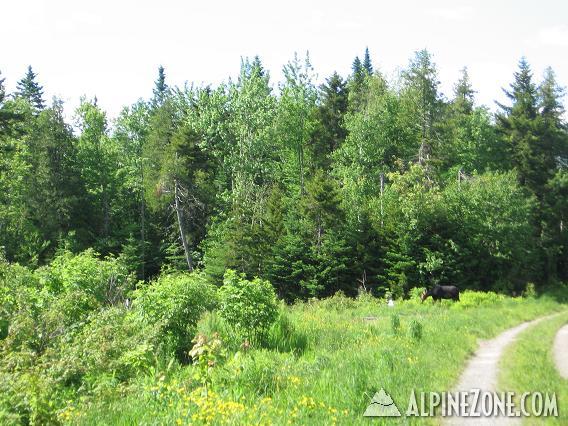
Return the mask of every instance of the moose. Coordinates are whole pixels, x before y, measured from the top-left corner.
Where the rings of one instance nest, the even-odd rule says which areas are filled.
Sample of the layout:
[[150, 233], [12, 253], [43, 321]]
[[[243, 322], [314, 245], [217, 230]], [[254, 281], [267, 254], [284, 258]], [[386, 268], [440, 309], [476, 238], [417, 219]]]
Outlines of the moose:
[[421, 295], [421, 301], [424, 302], [427, 298], [431, 296], [434, 301], [438, 301], [442, 299], [451, 299], [455, 301], [459, 301], [459, 290], [456, 286], [436, 285], [431, 289], [426, 289]]

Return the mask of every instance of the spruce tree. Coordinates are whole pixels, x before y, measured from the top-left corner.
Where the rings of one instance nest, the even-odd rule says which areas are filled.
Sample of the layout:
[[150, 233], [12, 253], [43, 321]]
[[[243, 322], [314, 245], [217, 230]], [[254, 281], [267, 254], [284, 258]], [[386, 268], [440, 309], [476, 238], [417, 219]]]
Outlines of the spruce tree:
[[529, 65], [524, 57], [520, 59], [518, 71], [514, 73], [514, 80], [509, 90], [504, 89], [504, 92], [511, 102], [510, 106], [497, 103], [502, 111], [497, 114], [499, 129], [508, 147], [511, 164], [517, 171], [519, 182], [530, 190], [538, 197], [542, 196], [543, 185], [546, 181], [547, 170], [551, 167], [549, 155], [541, 156], [549, 149], [544, 144], [540, 134], [542, 130], [538, 115], [538, 91], [532, 80], [532, 73]]
[[454, 108], [463, 113], [468, 114], [473, 111], [475, 91], [472, 88], [467, 67], [465, 67], [461, 70], [461, 74], [460, 78], [454, 87], [454, 98], [453, 102]]
[[362, 82], [364, 78], [363, 70], [363, 66], [359, 57], [357, 55], [354, 60], [352, 66], [352, 76], [354, 81], [358, 84], [362, 83]]
[[364, 60], [362, 65], [363, 69], [367, 74], [367, 75], [371, 75], [373, 72], [373, 68], [372, 64], [368, 47], [365, 50]]
[[158, 69], [158, 77], [155, 82], [155, 86], [153, 90], [153, 97], [152, 104], [156, 107], [161, 106], [167, 96], [169, 89], [166, 83], [165, 78], [165, 72], [164, 67], [160, 65]]
[[566, 123], [563, 119], [564, 109], [561, 100], [564, 94], [564, 89], [558, 86], [553, 70], [549, 68], [545, 71], [544, 79], [538, 90], [541, 131], [540, 135], [541, 141], [540, 148], [537, 152], [542, 164], [541, 177], [542, 193], [541, 214], [542, 212], [541, 236], [545, 257], [545, 271], [547, 278], [566, 279], [567, 271], [567, 264], [566, 259], [568, 251], [568, 234], [565, 229], [566, 215], [566, 203], [568, 191], [566, 167], [568, 158], [568, 135]]
[[346, 137], [347, 132], [344, 126], [344, 118], [348, 105], [348, 92], [346, 82], [335, 71], [334, 74], [327, 79], [325, 84], [321, 86], [321, 102], [318, 108], [318, 125], [313, 140], [314, 160], [317, 166], [325, 169], [329, 167], [330, 159], [330, 154], [340, 147]]
[[28, 100], [31, 105], [37, 110], [40, 111], [44, 109], [45, 105], [43, 99], [43, 89], [41, 85], [36, 81], [37, 74], [33, 72], [31, 65], [29, 65], [26, 74], [17, 84], [16, 96], [21, 97]]
[[406, 93], [409, 97], [414, 108], [420, 131], [420, 146], [418, 154], [418, 162], [428, 168], [430, 160], [436, 147], [434, 145], [438, 138], [436, 137], [437, 129], [436, 125], [440, 119], [441, 108], [442, 104], [438, 90], [439, 83], [436, 67], [432, 60], [430, 53], [426, 50], [417, 51], [415, 56], [411, 61], [408, 69], [403, 75], [406, 85]]
[[365, 103], [366, 97], [366, 92], [365, 88], [366, 84], [366, 72], [361, 61], [358, 56], [354, 60], [352, 66], [352, 74], [349, 83], [349, 109], [352, 111], [357, 111], [361, 109]]
[[557, 163], [562, 163], [562, 159], [568, 158], [568, 127], [563, 119], [565, 111], [561, 100], [564, 95], [564, 88], [558, 86], [555, 78], [555, 74], [551, 68], [547, 68], [545, 72], [544, 79], [538, 90], [538, 103], [540, 116], [542, 120], [542, 137], [543, 139], [541, 155], [546, 157], [546, 165], [549, 180], [556, 171]]

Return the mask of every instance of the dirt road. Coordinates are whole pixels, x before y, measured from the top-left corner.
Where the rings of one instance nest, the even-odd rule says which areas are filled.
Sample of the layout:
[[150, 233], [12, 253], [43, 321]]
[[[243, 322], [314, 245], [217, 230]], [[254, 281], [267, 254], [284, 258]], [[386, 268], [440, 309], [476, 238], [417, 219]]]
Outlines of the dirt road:
[[568, 324], [565, 324], [557, 333], [555, 339], [553, 348], [554, 358], [555, 363], [561, 377], [568, 380]]
[[[504, 332], [495, 338], [487, 341], [483, 341], [474, 355], [469, 361], [461, 376], [459, 381], [453, 391], [470, 391], [474, 389], [478, 389], [482, 392], [492, 392], [497, 390], [497, 384], [499, 368], [499, 362], [504, 350], [509, 344], [513, 342], [518, 335], [529, 327], [549, 317], [545, 317], [521, 324]], [[461, 417], [443, 418], [442, 425], [453, 425], [472, 424], [479, 425], [517, 425], [521, 424], [521, 418], [493, 417]], [[472, 403], [471, 397], [467, 402]], [[568, 341], [563, 342], [568, 344]]]

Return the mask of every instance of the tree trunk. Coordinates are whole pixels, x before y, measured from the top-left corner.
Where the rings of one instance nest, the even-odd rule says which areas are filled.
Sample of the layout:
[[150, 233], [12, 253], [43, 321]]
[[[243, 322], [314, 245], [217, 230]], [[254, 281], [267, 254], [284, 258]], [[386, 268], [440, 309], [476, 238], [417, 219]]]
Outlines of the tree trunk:
[[145, 206], [144, 195], [142, 192], [141, 196], [140, 207], [140, 228], [141, 250], [141, 260], [142, 258], [141, 267], [141, 277], [143, 281], [145, 278]]
[[183, 216], [178, 193], [178, 183], [176, 179], [174, 182], [174, 207], [176, 211], [177, 219], [179, 228], [180, 236], [182, 243], [186, 260], [188, 267], [189, 271], [193, 271], [193, 264], [192, 259], [187, 242], [185, 237], [185, 233], [183, 227]]

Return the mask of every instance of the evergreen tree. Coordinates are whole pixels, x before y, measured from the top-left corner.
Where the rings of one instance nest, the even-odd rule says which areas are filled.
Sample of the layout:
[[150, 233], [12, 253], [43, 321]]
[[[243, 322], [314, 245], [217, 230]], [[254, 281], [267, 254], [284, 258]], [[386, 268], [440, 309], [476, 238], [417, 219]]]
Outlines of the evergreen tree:
[[45, 241], [50, 242], [44, 253], [39, 253], [43, 261], [54, 255], [58, 242], [74, 234], [80, 247], [84, 247], [93, 241], [88, 239], [84, 231], [88, 226], [90, 204], [81, 177], [75, 143], [71, 128], [65, 122], [63, 116], [63, 103], [56, 99], [51, 107], [44, 109], [38, 116], [28, 141], [30, 152], [29, 161], [31, 173], [26, 176], [27, 191], [26, 195], [30, 208], [29, 215]]
[[467, 114], [473, 112], [475, 91], [472, 88], [467, 67], [465, 67], [461, 70], [461, 74], [460, 78], [454, 87], [454, 97], [453, 104], [455, 109], [462, 113]]
[[496, 137], [489, 111], [484, 107], [475, 107], [474, 91], [471, 85], [467, 69], [464, 68], [458, 81], [454, 86], [454, 97], [444, 110], [444, 119], [440, 124], [439, 129], [444, 143], [440, 146], [439, 155], [442, 164], [442, 170], [448, 170], [453, 180], [457, 174], [460, 180], [464, 174], [471, 174], [474, 170], [483, 171], [489, 168], [495, 170], [503, 170], [501, 166], [505, 158], [503, 142]]
[[35, 109], [39, 111], [43, 109], [45, 105], [43, 99], [43, 89], [41, 85], [36, 81], [37, 74], [33, 72], [31, 65], [29, 65], [26, 74], [17, 84], [16, 96], [21, 97], [29, 101], [29, 102]]
[[347, 135], [347, 132], [344, 125], [344, 119], [348, 106], [348, 92], [346, 83], [335, 71], [320, 88], [321, 100], [317, 113], [318, 121], [318, 125], [313, 138], [313, 146], [315, 166], [325, 169], [329, 168], [331, 159], [330, 155], [341, 146]]
[[168, 86], [166, 83], [166, 79], [164, 67], [160, 65], [158, 69], [158, 76], [155, 82], [155, 86], [153, 90], [153, 98], [152, 103], [154, 107], [162, 105], [169, 92]]
[[364, 78], [363, 65], [361, 62], [360, 57], [356, 56], [352, 64], [352, 77], [356, 84], [361, 84]]
[[563, 164], [568, 157], [568, 127], [563, 119], [565, 111], [561, 100], [564, 96], [564, 88], [558, 86], [556, 81], [555, 74], [551, 68], [547, 68], [545, 72], [544, 79], [538, 90], [538, 105], [543, 128], [542, 133], [542, 146], [540, 155], [546, 158], [544, 161], [546, 169], [544, 172], [547, 176], [547, 180], [551, 179], [555, 173], [557, 167]]
[[372, 64], [368, 47], [365, 50], [364, 59], [362, 65], [363, 70], [368, 74], [366, 75], [372, 75], [373, 71], [373, 67]]
[[547, 174], [554, 165], [550, 155], [543, 155], [550, 148], [545, 146], [541, 137], [541, 128], [538, 117], [538, 91], [532, 80], [532, 73], [529, 65], [524, 57], [520, 59], [518, 71], [514, 73], [514, 80], [510, 86], [510, 90], [503, 90], [511, 102], [510, 107], [499, 103], [498, 104], [502, 111], [496, 115], [499, 126], [499, 130], [507, 144], [512, 165], [517, 170], [519, 182], [528, 188], [538, 197], [542, 196], [543, 185], [547, 182]]
[[542, 193], [542, 230], [541, 234], [542, 244], [545, 255], [545, 272], [549, 279], [565, 279], [568, 271], [565, 259], [568, 252], [568, 232], [565, 228], [567, 182], [566, 175], [566, 169], [568, 157], [568, 129], [563, 119], [564, 109], [561, 99], [564, 95], [564, 89], [558, 86], [553, 70], [549, 67], [545, 72], [544, 79], [538, 90], [541, 131], [541, 148], [538, 152], [541, 159]]
[[349, 80], [349, 111], [358, 111], [363, 108], [366, 98], [366, 79], [367, 73], [358, 55], [354, 60], [352, 66], [352, 73]]
[[420, 145], [418, 152], [418, 162], [429, 169], [430, 162], [437, 147], [434, 146], [438, 139], [436, 136], [437, 127], [436, 126], [441, 117], [441, 106], [440, 95], [438, 91], [439, 82], [436, 67], [432, 60], [430, 53], [426, 50], [417, 51], [415, 56], [411, 61], [408, 69], [404, 72], [403, 76], [406, 84], [407, 94], [412, 105], [418, 121], [420, 133], [419, 135]]

